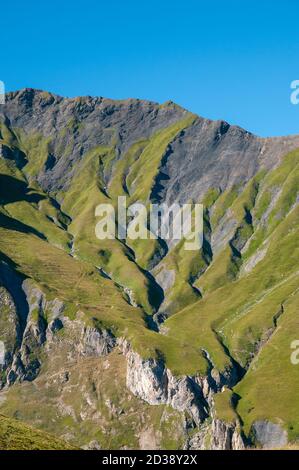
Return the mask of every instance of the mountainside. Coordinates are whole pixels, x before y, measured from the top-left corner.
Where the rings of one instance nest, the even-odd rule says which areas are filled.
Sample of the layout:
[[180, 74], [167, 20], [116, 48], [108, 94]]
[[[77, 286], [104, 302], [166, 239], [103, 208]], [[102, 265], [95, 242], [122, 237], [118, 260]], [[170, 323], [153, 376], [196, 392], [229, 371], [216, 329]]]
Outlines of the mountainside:
[[[282, 448], [299, 440], [299, 367], [291, 362], [291, 343], [299, 338], [299, 226], [299, 135], [279, 138], [260, 138], [222, 121], [211, 121], [192, 114], [171, 102], [161, 104], [133, 99], [121, 101], [87, 97], [68, 99], [38, 90], [25, 89], [7, 95], [6, 105], [0, 105], [0, 339], [4, 348], [4, 359], [0, 365], [0, 412], [56, 435], [73, 445], [87, 448], [240, 449], [249, 446]], [[95, 235], [95, 207], [101, 203], [110, 203], [117, 209], [117, 196], [126, 196], [129, 203], [202, 203], [204, 207], [204, 243], [199, 251], [184, 251], [184, 239], [176, 244], [161, 239], [135, 240], [98, 240]]]

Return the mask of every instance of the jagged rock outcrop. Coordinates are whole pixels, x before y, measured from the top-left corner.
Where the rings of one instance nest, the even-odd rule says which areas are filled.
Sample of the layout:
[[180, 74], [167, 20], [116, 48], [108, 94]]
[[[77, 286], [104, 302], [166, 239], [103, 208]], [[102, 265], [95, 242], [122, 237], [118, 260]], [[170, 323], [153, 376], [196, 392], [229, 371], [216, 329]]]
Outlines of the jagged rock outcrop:
[[199, 432], [195, 433], [191, 439], [188, 442], [187, 448], [191, 450], [242, 450], [246, 448], [242, 437], [239, 423], [234, 422], [230, 423], [227, 423], [219, 419], [213, 418], [211, 424], [205, 424], [200, 428]]
[[182, 376], [178, 377], [174, 376], [170, 370], [166, 368], [163, 360], [148, 359], [144, 359], [127, 345], [124, 348], [127, 360], [127, 386], [132, 393], [152, 405], [163, 404], [167, 404], [180, 411], [185, 411], [189, 413], [197, 426], [210, 414], [211, 399], [214, 392], [220, 391], [223, 386], [231, 381], [230, 375], [221, 375], [215, 369], [211, 369], [208, 376]]
[[[107, 355], [114, 348], [116, 341], [113, 335], [108, 331], [104, 329], [99, 329], [95, 327], [87, 325], [84, 316], [81, 312], [78, 312], [76, 319], [70, 319], [63, 315], [52, 320], [48, 327], [47, 334], [47, 339], [46, 350], [49, 351], [57, 350], [61, 347], [63, 348], [67, 347], [70, 359], [76, 360], [79, 357], [99, 357]], [[63, 338], [55, 333], [63, 329]]]
[[240, 426], [236, 423], [227, 423], [221, 420], [217, 419], [212, 419], [211, 434], [210, 450], [240, 450], [245, 448], [240, 432]]
[[[21, 382], [27, 380], [32, 381], [38, 376], [43, 362], [43, 351], [56, 356], [61, 348], [68, 351], [68, 356], [75, 361], [77, 357], [99, 357], [107, 355], [114, 348], [116, 341], [114, 337], [109, 331], [100, 329], [87, 324], [83, 314], [78, 311], [77, 318], [72, 320], [64, 315], [65, 305], [58, 298], [48, 302], [42, 291], [28, 279], [21, 284], [28, 303], [28, 315], [25, 323], [21, 328], [13, 297], [1, 286], [0, 295], [1, 322], [6, 321], [6, 327], [1, 330], [1, 338], [5, 351], [5, 362], [0, 366], [5, 373], [2, 377], [1, 385], [11, 385], [16, 382]], [[3, 318], [4, 306], [6, 310], [5, 318]], [[59, 334], [63, 329], [63, 335]]]
[[197, 425], [208, 416], [208, 404], [209, 396], [211, 392], [210, 385], [206, 377], [175, 377], [170, 370], [166, 368], [162, 361], [157, 361], [154, 359], [143, 360], [139, 355], [130, 349], [126, 354], [127, 360], [127, 386], [132, 393], [148, 403], [152, 405], [164, 404], [169, 405], [179, 411], [187, 411], [190, 415]]
[[[237, 421], [228, 423], [215, 417], [213, 394], [219, 392], [226, 383], [232, 380], [228, 373], [224, 376], [220, 374], [213, 368], [206, 377], [197, 376], [191, 377], [187, 376], [177, 377], [172, 374], [170, 370], [166, 368], [162, 360], [144, 359], [132, 350], [126, 341], [121, 344], [127, 359], [127, 386], [134, 395], [152, 405], [166, 404], [179, 411], [188, 413], [192, 419], [193, 423], [199, 430], [186, 444], [187, 448], [194, 449], [211, 449], [215, 450], [240, 449], [246, 448], [240, 430], [240, 425]], [[208, 424], [208, 417], [212, 417], [211, 424]]]
[[[0, 371], [4, 371], [12, 364], [14, 353], [19, 341], [20, 327], [16, 310], [16, 307], [12, 297], [8, 291], [2, 286], [0, 286], [0, 328], [1, 332], [0, 336], [1, 346], [1, 356]], [[0, 388], [2, 388], [6, 381], [6, 378], [1, 373], [0, 378]]]
[[127, 359], [127, 386], [132, 393], [152, 405], [163, 404], [167, 404], [179, 411], [187, 411], [197, 425], [208, 415], [208, 401], [211, 390], [207, 378], [203, 377], [175, 377], [170, 370], [166, 368], [163, 362], [152, 359], [143, 360], [137, 353], [129, 350], [126, 355]]

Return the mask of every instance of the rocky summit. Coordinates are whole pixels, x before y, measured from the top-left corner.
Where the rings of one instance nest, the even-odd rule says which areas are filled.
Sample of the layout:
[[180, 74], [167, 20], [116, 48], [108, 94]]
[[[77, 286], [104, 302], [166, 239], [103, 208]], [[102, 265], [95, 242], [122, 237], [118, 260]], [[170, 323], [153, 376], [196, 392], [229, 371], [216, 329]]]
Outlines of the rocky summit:
[[[132, 449], [217, 449], [286, 448], [299, 442], [299, 368], [296, 350], [299, 338], [299, 135], [277, 138], [261, 138], [223, 121], [212, 121], [193, 114], [171, 102], [162, 104], [134, 99], [117, 101], [100, 97], [63, 98], [44, 91], [25, 89], [8, 94], [0, 111], [0, 448], [37, 448]], [[126, 196], [128, 203], [203, 204], [203, 245], [196, 251], [185, 251], [183, 241], [171, 243], [161, 239], [97, 239], [95, 235], [95, 209], [100, 204], [112, 204], [116, 209], [118, 196]], [[12, 438], [5, 440], [8, 424]]]

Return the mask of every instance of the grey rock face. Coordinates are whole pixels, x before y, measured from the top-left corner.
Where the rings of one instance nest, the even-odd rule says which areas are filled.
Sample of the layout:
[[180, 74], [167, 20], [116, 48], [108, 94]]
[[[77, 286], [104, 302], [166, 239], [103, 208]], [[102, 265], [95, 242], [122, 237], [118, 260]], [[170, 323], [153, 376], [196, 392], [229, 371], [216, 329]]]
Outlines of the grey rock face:
[[221, 220], [219, 224], [215, 230], [212, 234], [211, 239], [211, 246], [214, 257], [220, 252], [222, 247], [231, 240], [238, 226], [238, 222], [231, 217], [231, 211], [228, 210], [225, 215]]
[[[140, 356], [132, 351], [127, 352], [127, 386], [132, 393], [152, 405], [163, 404], [167, 404], [179, 411], [188, 411], [195, 423], [200, 423], [207, 415], [207, 404], [206, 400], [209, 391], [209, 387], [203, 378], [203, 383], [191, 377], [176, 377], [166, 368], [162, 362], [151, 359], [147, 360], [143, 360]], [[207, 395], [205, 398], [204, 393]]]
[[95, 328], [89, 327], [84, 326], [84, 322], [78, 327], [81, 328], [81, 335], [77, 350], [80, 355], [83, 356], [94, 357], [92, 356], [98, 357], [107, 355], [114, 347], [116, 343], [115, 338], [106, 330], [99, 330]]
[[168, 270], [162, 265], [160, 265], [159, 270], [155, 277], [155, 278], [159, 284], [163, 289], [164, 293], [165, 292], [172, 288], [175, 282], [175, 270]]
[[[38, 175], [38, 181], [44, 189], [54, 191], [67, 187], [71, 179], [74, 167], [81, 162], [87, 152], [98, 146], [115, 146], [115, 161], [121, 159], [132, 144], [142, 139], [148, 138], [160, 129], [165, 128], [187, 116], [188, 112], [170, 102], [163, 105], [148, 101], [133, 99], [118, 101], [102, 98], [86, 97], [67, 99], [46, 92], [30, 89], [24, 89], [17, 92], [7, 94], [6, 104], [0, 108], [0, 119], [10, 128], [22, 129], [26, 135], [39, 134], [46, 138], [50, 138], [49, 153], [45, 166]], [[240, 128], [224, 122], [195, 117], [193, 124], [180, 133], [169, 146], [162, 160], [150, 198], [155, 201], [163, 201], [170, 204], [176, 201], [182, 203], [192, 200], [199, 201], [210, 187], [225, 189], [249, 180], [262, 167], [273, 168], [287, 152], [299, 146], [299, 135], [279, 138], [260, 138]], [[105, 176], [108, 184], [113, 165]]]
[[127, 385], [134, 395], [136, 395], [150, 404], [154, 405], [164, 403], [166, 403], [168, 398], [168, 380], [166, 371], [163, 364], [158, 362], [153, 359], [144, 360], [137, 354], [131, 351], [127, 352]]
[[46, 335], [47, 323], [45, 319], [44, 314], [46, 307], [46, 300], [43, 293], [37, 288], [32, 286], [30, 281], [25, 280], [22, 284], [22, 289], [26, 297], [28, 308], [28, 314], [23, 329], [20, 340], [20, 345], [15, 351], [13, 361], [11, 366], [7, 371], [7, 383], [10, 385], [16, 381], [33, 380], [37, 377], [41, 366], [40, 357], [41, 346], [46, 342]]
[[[196, 376], [192, 377], [186, 376], [176, 377], [166, 368], [161, 360], [147, 359], [142, 359], [139, 354], [133, 352], [128, 343], [125, 341], [120, 344], [127, 359], [127, 387], [134, 395], [152, 405], [166, 404], [179, 411], [188, 413], [198, 431], [186, 443], [186, 448], [197, 449], [225, 450], [244, 449], [245, 445], [240, 430], [240, 423], [236, 422], [227, 423], [215, 417], [214, 402], [213, 397], [214, 393], [220, 392], [225, 384], [235, 381], [233, 370], [221, 376], [215, 369], [211, 369], [207, 376]], [[212, 422], [206, 419], [212, 417]]]
[[196, 424], [199, 424], [208, 414], [208, 400], [210, 389], [207, 378], [193, 377], [174, 377], [168, 369], [167, 373], [168, 377], [168, 399], [167, 403], [179, 411], [188, 411]]
[[268, 449], [272, 449], [284, 447], [288, 441], [287, 431], [285, 430], [278, 424], [273, 423], [269, 421], [265, 421], [261, 420], [262, 421], [256, 421], [252, 426], [255, 437], [256, 442], [262, 446], [262, 448]]
[[[114, 347], [116, 343], [114, 336], [106, 330], [101, 330], [88, 325], [78, 311], [78, 318], [71, 320], [64, 315], [64, 304], [59, 300], [48, 301], [42, 291], [26, 279], [22, 284], [22, 288], [28, 303], [28, 313], [25, 323], [21, 325], [18, 317], [14, 299], [4, 288], [0, 286], [0, 322], [5, 321], [5, 327], [1, 328], [1, 338], [5, 347], [5, 361], [1, 366], [6, 378], [1, 380], [0, 386], [11, 385], [16, 382], [31, 381], [38, 376], [42, 363], [43, 352], [59, 357], [61, 351], [67, 352], [69, 358], [75, 361], [79, 357], [98, 357], [107, 355]], [[63, 335], [57, 334], [63, 329]]]
[[230, 378], [218, 377], [218, 382], [215, 378], [214, 371], [211, 371], [210, 376], [199, 376], [191, 377], [187, 376], [177, 377], [172, 374], [170, 370], [166, 368], [163, 362], [152, 359], [143, 359], [129, 348], [125, 352], [127, 360], [127, 386], [132, 393], [152, 405], [163, 404], [167, 404], [179, 411], [187, 411], [198, 426], [209, 414], [209, 410], [212, 394], [221, 389], [225, 382], [229, 382]]
[[[20, 331], [20, 327], [16, 310], [16, 307], [12, 297], [8, 291], [4, 287], [0, 285], [0, 330], [1, 352], [0, 371], [3, 371], [10, 367], [12, 363], [15, 350], [18, 344]], [[0, 380], [0, 389], [5, 385], [5, 379], [1, 373]]]
[[168, 155], [160, 169], [160, 173], [157, 177], [158, 199], [171, 204], [175, 202], [184, 203], [190, 200], [199, 201], [209, 188], [216, 188], [227, 189], [249, 180], [261, 167], [272, 168], [278, 164], [283, 155], [299, 145], [299, 136], [265, 139], [257, 137], [236, 126], [232, 126], [222, 121], [212, 121], [202, 118], [198, 118], [193, 125], [185, 130], [172, 142], [168, 151]]
[[221, 420], [213, 418], [211, 424], [203, 424], [199, 429], [188, 442], [187, 448], [191, 450], [241, 450], [245, 449], [244, 442], [240, 433], [240, 427], [238, 423], [227, 423]]
[[224, 421], [217, 419], [213, 419], [212, 423], [211, 434], [211, 442], [210, 446], [211, 450], [240, 450], [245, 448], [244, 444], [239, 431], [238, 426], [234, 423], [225, 423]]
[[[0, 117], [8, 126], [21, 129], [27, 134], [40, 134], [46, 137], [55, 137], [49, 148], [51, 165], [46, 165], [42, 172], [38, 175], [39, 184], [46, 190], [52, 190], [64, 188], [71, 178], [73, 166], [81, 161], [83, 155], [91, 149], [100, 146], [108, 146], [112, 144], [116, 146], [115, 158], [119, 159], [134, 142], [148, 137], [160, 129], [168, 126], [187, 115], [187, 111], [172, 104], [161, 106], [154, 102], [130, 99], [121, 101], [115, 101], [108, 99], [87, 97], [68, 99], [38, 90], [24, 89], [17, 92], [8, 94], [5, 106], [1, 106]], [[71, 123], [80, 126], [80, 133], [69, 129]], [[61, 149], [69, 149], [62, 156]], [[66, 130], [61, 136], [58, 130]]]
[[[110, 353], [117, 343], [113, 335], [107, 330], [101, 330], [91, 326], [86, 325], [84, 319], [79, 312], [76, 319], [72, 320], [62, 314], [50, 322], [46, 331], [46, 338], [45, 349], [49, 355], [50, 354], [59, 356], [60, 349], [67, 353], [68, 359], [74, 362], [80, 357], [98, 357], [105, 356]], [[62, 330], [62, 334], [57, 334]]]

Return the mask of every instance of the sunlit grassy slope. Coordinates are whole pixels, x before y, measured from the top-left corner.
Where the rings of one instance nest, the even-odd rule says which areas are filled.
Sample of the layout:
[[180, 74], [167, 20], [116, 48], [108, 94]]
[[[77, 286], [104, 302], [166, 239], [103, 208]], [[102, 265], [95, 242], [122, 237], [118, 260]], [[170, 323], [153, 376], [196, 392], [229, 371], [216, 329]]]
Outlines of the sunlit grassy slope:
[[18, 422], [17, 420], [6, 417], [7, 416], [0, 415], [0, 450], [71, 450], [75, 448], [63, 441], [54, 437], [54, 436], [42, 431], [37, 430], [23, 423]]

